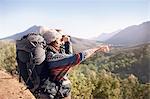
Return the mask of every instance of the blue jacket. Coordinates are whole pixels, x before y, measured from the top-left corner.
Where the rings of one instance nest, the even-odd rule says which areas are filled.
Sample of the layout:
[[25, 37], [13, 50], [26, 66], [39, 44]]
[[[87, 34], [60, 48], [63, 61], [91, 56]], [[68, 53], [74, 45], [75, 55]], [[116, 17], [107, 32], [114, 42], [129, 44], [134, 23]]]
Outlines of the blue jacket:
[[66, 75], [68, 71], [69, 71], [71, 67], [75, 66], [85, 59], [85, 53], [83, 52], [75, 54], [68, 54], [70, 55], [63, 53], [62, 53], [55, 51], [53, 47], [51, 46], [47, 53], [46, 58], [46, 64], [48, 67], [50, 71], [50, 75], [52, 79], [57, 81], [62, 80], [63, 80], [64, 75]]

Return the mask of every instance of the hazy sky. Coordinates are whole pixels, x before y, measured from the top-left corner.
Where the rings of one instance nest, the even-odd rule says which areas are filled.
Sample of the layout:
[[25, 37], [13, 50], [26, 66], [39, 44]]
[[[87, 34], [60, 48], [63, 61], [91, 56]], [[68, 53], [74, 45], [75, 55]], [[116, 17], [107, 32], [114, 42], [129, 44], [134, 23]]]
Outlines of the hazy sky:
[[45, 27], [54, 28], [58, 28], [63, 29], [66, 33], [67, 34], [78, 37], [85, 38], [93, 37], [101, 34], [102, 33], [108, 33], [121, 29], [131, 25], [141, 24], [141, 23], [146, 21], [150, 21], [150, 0], [0, 0], [0, 38], [10, 35], [25, 31], [25, 30], [34, 25], [47, 26]]

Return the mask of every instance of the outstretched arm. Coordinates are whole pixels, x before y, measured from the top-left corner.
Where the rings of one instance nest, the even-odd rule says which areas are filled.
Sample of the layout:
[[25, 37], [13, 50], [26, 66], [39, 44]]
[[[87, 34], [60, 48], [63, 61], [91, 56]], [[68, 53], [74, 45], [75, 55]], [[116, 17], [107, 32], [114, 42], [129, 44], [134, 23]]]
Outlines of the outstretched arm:
[[82, 61], [88, 58], [94, 53], [99, 50], [100, 51], [107, 52], [109, 50], [108, 46], [100, 46], [100, 47], [89, 49], [79, 53], [70, 55], [55, 54], [49, 53], [48, 56], [47, 63], [50, 69], [51, 68], [68, 67], [68, 66], [70, 67], [74, 66], [78, 64]]
[[98, 47], [100, 48], [95, 48], [87, 50], [84, 51], [79, 53], [68, 56], [60, 54], [54, 54], [50, 53], [49, 58], [48, 60], [47, 58], [47, 64], [50, 70], [50, 74], [53, 80], [54, 79], [59, 81], [67, 72], [68, 72], [71, 67], [75, 66], [81, 62], [82, 61], [88, 58], [89, 57], [98, 50], [102, 51], [106, 51], [106, 48], [104, 47]]

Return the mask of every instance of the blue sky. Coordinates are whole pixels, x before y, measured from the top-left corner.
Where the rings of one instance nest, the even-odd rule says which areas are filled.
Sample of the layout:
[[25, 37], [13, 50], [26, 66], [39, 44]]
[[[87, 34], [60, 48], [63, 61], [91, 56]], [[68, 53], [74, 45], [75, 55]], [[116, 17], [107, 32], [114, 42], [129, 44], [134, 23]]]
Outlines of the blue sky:
[[118, 29], [122, 29], [128, 26], [133, 25], [141, 24], [143, 22], [150, 21], [150, 0], [0, 0], [0, 38], [1, 38], [18, 33], [24, 31], [30, 27], [34, 25], [47, 26], [45, 27], [54, 28], [58, 28], [63, 29], [66, 34], [67, 34], [78, 37], [84, 38], [88, 38], [97, 36], [101, 34], [102, 33], [109, 33], [118, 30]]

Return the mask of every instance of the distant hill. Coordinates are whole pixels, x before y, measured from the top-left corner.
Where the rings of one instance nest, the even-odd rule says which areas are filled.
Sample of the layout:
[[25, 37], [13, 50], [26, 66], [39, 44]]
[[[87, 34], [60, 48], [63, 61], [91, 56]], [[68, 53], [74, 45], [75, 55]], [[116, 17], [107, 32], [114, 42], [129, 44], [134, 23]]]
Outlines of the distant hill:
[[[31, 27], [23, 32], [19, 33], [16, 34], [2, 39], [0, 40], [7, 41], [14, 41], [20, 39], [21, 39], [21, 37], [28, 34], [32, 32], [37, 33], [43, 34], [51, 30], [52, 29], [45, 27], [41, 26], [37, 26], [35, 25]], [[73, 37], [71, 37], [71, 40], [73, 44], [74, 50], [76, 52], [84, 50], [90, 48], [97, 46], [99, 43], [95, 41], [84, 39]]]
[[18, 40], [22, 38], [20, 37], [24, 37], [23, 36], [33, 32], [34, 33], [38, 33], [42, 34], [47, 32], [51, 30], [50, 29], [46, 27], [41, 26], [37, 26], [35, 25], [26, 30], [22, 32], [18, 33], [15, 34], [2, 39], [3, 40], [13, 40], [11, 41], [16, 40]]
[[105, 42], [106, 41], [115, 35], [122, 30], [117, 30], [117, 31], [110, 33], [103, 33], [101, 34], [97, 37], [92, 38], [92, 40], [95, 40]]
[[130, 26], [122, 30], [118, 33], [110, 38], [111, 39], [106, 40], [107, 43], [118, 45], [118, 44], [120, 45], [129, 46], [142, 44], [150, 42], [150, 21], [146, 22], [145, 22], [139, 25], [136, 25]]

